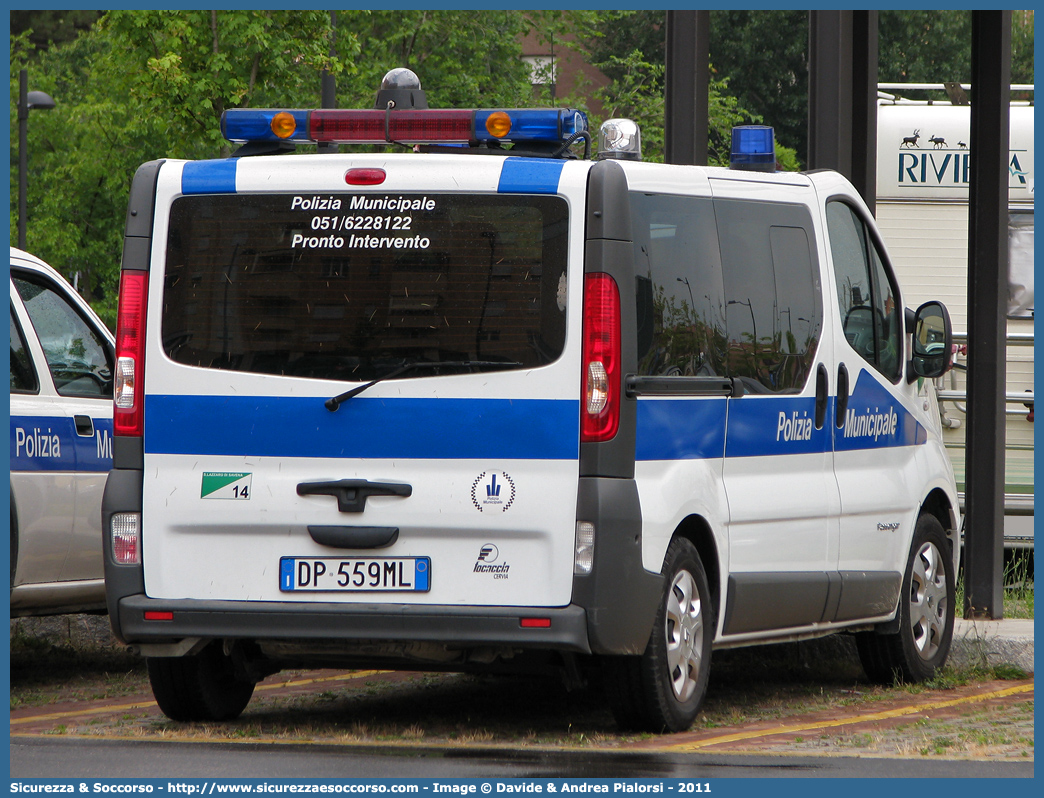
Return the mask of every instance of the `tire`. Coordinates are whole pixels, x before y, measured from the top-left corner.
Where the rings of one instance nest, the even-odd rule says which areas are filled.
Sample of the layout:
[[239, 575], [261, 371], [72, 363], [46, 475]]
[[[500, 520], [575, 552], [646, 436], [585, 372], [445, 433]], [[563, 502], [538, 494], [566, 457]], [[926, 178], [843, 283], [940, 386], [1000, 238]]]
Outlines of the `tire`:
[[15, 498], [12, 485], [11, 491], [10, 512], [10, 585], [12, 592], [15, 585], [17, 573], [17, 560], [19, 547], [18, 542], [18, 522], [16, 509]]
[[645, 653], [639, 656], [606, 657], [603, 662], [603, 672], [608, 701], [618, 725], [625, 730], [659, 732], [677, 732], [687, 730], [696, 718], [706, 695], [715, 622], [706, 573], [696, 549], [685, 538], [675, 538], [669, 547], [663, 568], [664, 588]]
[[240, 715], [250, 700], [254, 689], [254, 683], [237, 677], [231, 658], [223, 653], [221, 641], [209, 643], [199, 654], [182, 657], [147, 657], [147, 668], [154, 696], [160, 708], [166, 716], [175, 721], [221, 721], [232, 720]]
[[855, 637], [862, 666], [871, 680], [878, 683], [915, 682], [929, 679], [944, 665], [951, 646], [955, 614], [955, 583], [950, 546], [940, 522], [933, 516], [924, 514], [918, 520], [902, 584], [899, 605], [899, 628], [895, 633], [883, 634], [875, 632], [861, 633]]

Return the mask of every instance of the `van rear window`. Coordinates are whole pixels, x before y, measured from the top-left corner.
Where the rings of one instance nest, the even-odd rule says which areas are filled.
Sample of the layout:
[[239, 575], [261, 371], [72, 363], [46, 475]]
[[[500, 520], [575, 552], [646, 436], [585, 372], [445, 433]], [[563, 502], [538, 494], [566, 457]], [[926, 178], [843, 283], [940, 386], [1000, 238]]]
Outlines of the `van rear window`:
[[[380, 378], [408, 363], [478, 361], [505, 364], [504, 368], [531, 368], [549, 363], [562, 355], [565, 333], [568, 210], [564, 199], [548, 195], [346, 194], [187, 195], [173, 202], [167, 243], [162, 325], [163, 347], [170, 358], [185, 365], [279, 375], [358, 381]], [[406, 373], [407, 377], [440, 373], [432, 369]]]

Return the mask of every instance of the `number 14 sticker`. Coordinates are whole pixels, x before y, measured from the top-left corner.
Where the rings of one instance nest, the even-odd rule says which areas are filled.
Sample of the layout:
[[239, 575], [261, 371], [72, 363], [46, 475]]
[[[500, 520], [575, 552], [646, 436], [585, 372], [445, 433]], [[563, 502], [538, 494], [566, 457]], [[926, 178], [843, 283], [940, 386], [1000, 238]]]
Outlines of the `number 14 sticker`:
[[204, 472], [202, 476], [201, 499], [237, 499], [246, 500], [250, 499], [251, 473], [233, 472]]

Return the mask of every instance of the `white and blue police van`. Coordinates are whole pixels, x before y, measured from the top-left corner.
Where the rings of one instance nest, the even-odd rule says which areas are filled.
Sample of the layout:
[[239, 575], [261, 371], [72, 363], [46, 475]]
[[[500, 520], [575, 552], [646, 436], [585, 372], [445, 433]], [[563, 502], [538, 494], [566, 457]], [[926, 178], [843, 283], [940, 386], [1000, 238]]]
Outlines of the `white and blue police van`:
[[106, 608], [101, 510], [103, 492], [113, 461], [113, 387], [114, 345], [112, 333], [60, 273], [32, 254], [10, 247], [10, 611], [12, 617], [102, 611]]
[[[949, 367], [949, 317], [940, 302], [907, 311], [871, 215], [850, 184], [835, 172], [777, 173], [770, 128], [745, 128], [735, 133], [736, 169], [643, 163], [634, 123], [612, 119], [603, 126], [594, 159], [585, 115], [568, 109], [432, 110], [408, 69], [388, 74], [373, 110], [228, 110], [223, 135], [243, 146], [227, 160], [147, 162], [133, 180], [124, 245], [117, 339], [114, 464], [104, 498], [107, 596], [114, 633], [145, 655], [156, 700], [173, 720], [217, 720], [240, 715], [260, 678], [290, 667], [370, 667], [459, 671], [551, 668], [602, 683], [620, 726], [658, 731], [687, 729], [705, 697], [712, 650], [851, 632], [873, 680], [924, 679], [944, 664], [951, 643], [960, 522], [953, 473], [942, 444], [933, 381]], [[405, 153], [280, 153], [296, 144], [402, 143]]]

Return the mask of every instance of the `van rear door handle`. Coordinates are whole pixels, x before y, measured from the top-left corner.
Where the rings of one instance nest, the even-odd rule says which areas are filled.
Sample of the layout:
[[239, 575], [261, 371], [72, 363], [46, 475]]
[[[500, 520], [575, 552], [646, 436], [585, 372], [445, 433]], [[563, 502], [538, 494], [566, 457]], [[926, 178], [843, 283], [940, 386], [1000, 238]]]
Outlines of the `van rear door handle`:
[[399, 527], [362, 527], [309, 525], [307, 528], [312, 539], [321, 545], [337, 548], [348, 549], [373, 549], [389, 547], [396, 542], [399, 532]]
[[376, 495], [408, 497], [412, 495], [412, 486], [404, 483], [385, 483], [354, 479], [342, 479], [344, 480], [306, 483], [298, 483], [297, 492], [299, 496], [320, 495], [329, 495], [337, 498], [339, 512], [360, 513], [364, 511], [367, 498]]

